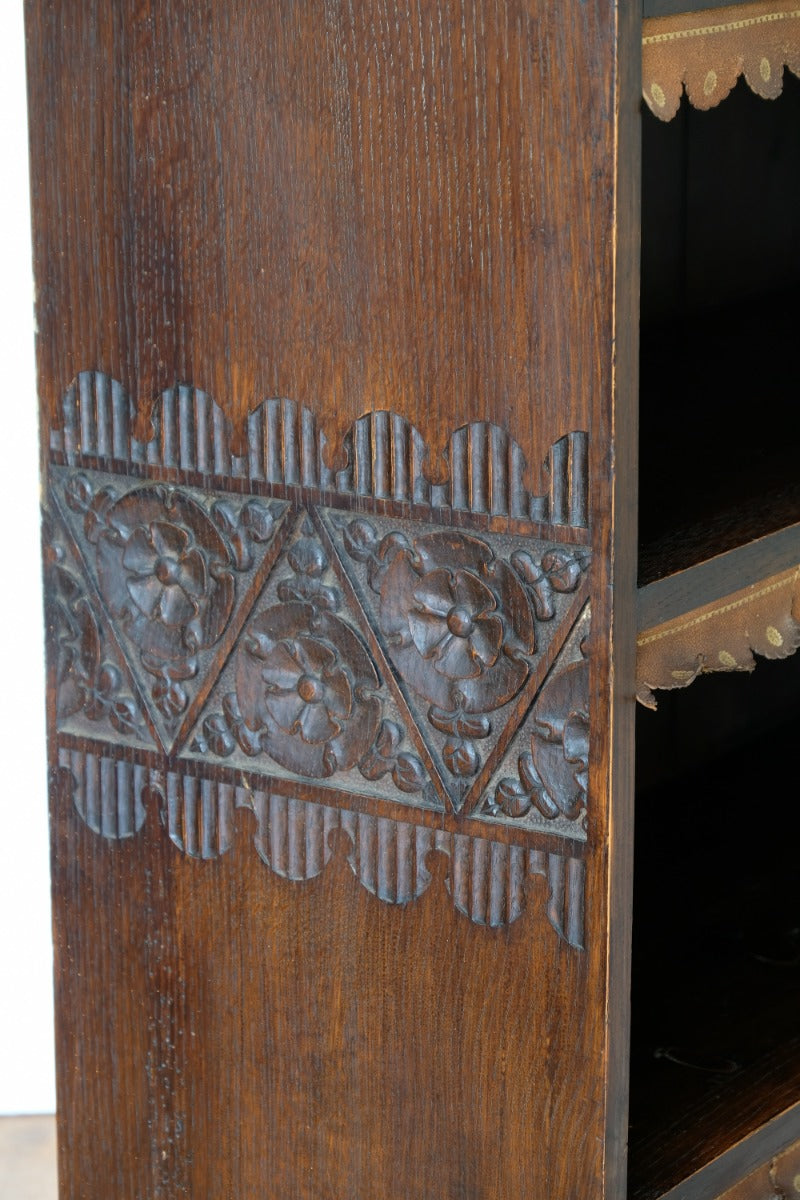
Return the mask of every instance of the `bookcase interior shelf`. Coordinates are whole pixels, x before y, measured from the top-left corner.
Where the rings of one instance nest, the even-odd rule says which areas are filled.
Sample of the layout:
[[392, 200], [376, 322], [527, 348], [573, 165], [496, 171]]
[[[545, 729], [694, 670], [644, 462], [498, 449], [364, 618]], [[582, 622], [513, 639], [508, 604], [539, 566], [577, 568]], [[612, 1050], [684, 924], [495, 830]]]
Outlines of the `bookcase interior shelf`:
[[[761, 1160], [800, 1122], [800, 897], [797, 886], [800, 807], [797, 803], [796, 723], [800, 696], [800, 654], [784, 661], [760, 663], [753, 675], [709, 676], [685, 691], [659, 693], [657, 713], [641, 712], [637, 719], [637, 786], [631, 1058], [630, 1200], [654, 1200], [662, 1196], [701, 1197], [725, 1182], [725, 1163], [759, 1140]], [[669, 125], [643, 114], [642, 273], [640, 448], [640, 628], [654, 625], [669, 579], [675, 580], [663, 620], [708, 601], [724, 568], [731, 591], [800, 562], [800, 377], [797, 333], [800, 321], [800, 81], [787, 74], [780, 100], [760, 101], [741, 81], [728, 100], [706, 114], [684, 104]]]
[[632, 1016], [630, 1176], [630, 1200], [653, 1200], [749, 1135], [755, 1135], [800, 1102], [800, 894], [797, 887], [797, 848], [800, 844], [800, 806], [796, 801], [796, 715], [800, 701], [800, 656], [781, 662], [765, 662], [751, 675], [706, 676], [687, 691], [661, 694], [657, 713], [641, 710], [637, 719], [637, 791]]
[[684, 102], [676, 120], [665, 124], [643, 113], [642, 284], [640, 442], [640, 584], [645, 585], [800, 521], [800, 367], [797, 336], [800, 319], [800, 81], [787, 72], [781, 99], [768, 103], [753, 95], [742, 80], [722, 105], [704, 114]]

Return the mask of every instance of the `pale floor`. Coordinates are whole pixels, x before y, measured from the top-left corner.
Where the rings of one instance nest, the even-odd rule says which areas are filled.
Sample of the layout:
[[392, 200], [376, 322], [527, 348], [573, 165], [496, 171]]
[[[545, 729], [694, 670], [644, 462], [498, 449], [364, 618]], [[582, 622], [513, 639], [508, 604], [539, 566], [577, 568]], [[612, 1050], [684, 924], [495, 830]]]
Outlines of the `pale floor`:
[[0, 1197], [4, 1200], [56, 1200], [57, 1194], [55, 1116], [33, 1116], [29, 1117], [0, 1117]]

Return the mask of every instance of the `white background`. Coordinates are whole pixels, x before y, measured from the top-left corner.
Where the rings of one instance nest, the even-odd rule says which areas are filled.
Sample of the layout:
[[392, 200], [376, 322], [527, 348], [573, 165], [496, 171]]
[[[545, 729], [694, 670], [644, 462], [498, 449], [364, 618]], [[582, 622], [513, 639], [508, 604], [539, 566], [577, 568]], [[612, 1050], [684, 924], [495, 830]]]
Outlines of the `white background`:
[[0, 829], [0, 1113], [52, 1112], [55, 1108], [52, 1019], [52, 969], [43, 702], [44, 680], [39, 554], [37, 411], [33, 350], [33, 319], [22, 0], [0, 0], [0, 161], [4, 166], [0, 191], [0, 349], [4, 381], [0, 470]]

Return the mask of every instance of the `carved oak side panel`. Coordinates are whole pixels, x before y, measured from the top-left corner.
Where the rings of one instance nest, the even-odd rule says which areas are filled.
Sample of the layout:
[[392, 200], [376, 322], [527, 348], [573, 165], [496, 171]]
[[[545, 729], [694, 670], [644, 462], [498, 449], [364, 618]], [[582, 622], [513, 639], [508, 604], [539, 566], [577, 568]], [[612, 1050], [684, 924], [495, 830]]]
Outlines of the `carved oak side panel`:
[[248, 419], [245, 456], [231, 454], [232, 434], [218, 407], [200, 390], [180, 386], [160, 398], [148, 443], [133, 438], [134, 407], [118, 383], [84, 372], [64, 399], [64, 428], [53, 436], [46, 527], [51, 650], [58, 680], [58, 756], [82, 819], [103, 836], [128, 837], [140, 828], [153, 801], [178, 849], [202, 860], [226, 853], [236, 833], [236, 810], [248, 808], [256, 820], [255, 850], [273, 871], [289, 879], [311, 879], [327, 865], [335, 829], [347, 835], [349, 865], [366, 888], [388, 903], [409, 903], [429, 887], [431, 852], [448, 856], [447, 889], [456, 908], [475, 922], [494, 926], [517, 919], [533, 875], [549, 880], [549, 921], [569, 943], [582, 946], [583, 864], [588, 808], [588, 570], [585, 435], [569, 434], [550, 453], [551, 487], [543, 497], [527, 492], [523, 452], [505, 431], [483, 422], [454, 431], [448, 446], [449, 478], [433, 484], [426, 475], [427, 448], [416, 430], [397, 414], [375, 412], [358, 420], [345, 439], [343, 469], [311, 414], [288, 401], [267, 401]]

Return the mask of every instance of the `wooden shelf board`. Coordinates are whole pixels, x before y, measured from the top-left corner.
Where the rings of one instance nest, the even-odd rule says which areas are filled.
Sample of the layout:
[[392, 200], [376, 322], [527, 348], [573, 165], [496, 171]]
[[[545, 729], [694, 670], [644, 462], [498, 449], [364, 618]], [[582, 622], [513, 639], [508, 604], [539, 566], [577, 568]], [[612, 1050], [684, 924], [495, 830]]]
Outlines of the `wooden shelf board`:
[[800, 564], [800, 521], [763, 535], [736, 547], [713, 555], [686, 568], [672, 571], [638, 589], [638, 629], [642, 633], [749, 586], [756, 584]]
[[760, 1165], [798, 1140], [800, 1130], [800, 1039], [795, 1043], [737, 1079], [736, 1089], [721, 1090], [717, 1104], [687, 1108], [673, 1127], [660, 1130], [638, 1148], [632, 1166], [629, 1200], [708, 1200], [743, 1179]]
[[660, 1197], [659, 1200], [700, 1200], [705, 1197], [718, 1196], [722, 1189], [728, 1189], [743, 1180], [765, 1162], [792, 1146], [800, 1135], [800, 1102], [794, 1104], [741, 1140]]
[[643, 0], [642, 10], [644, 18], [651, 17], [664, 16], [689, 12], [698, 12], [716, 8], [736, 6], [743, 0], [703, 0], [691, 2], [691, 0]]
[[[632, 993], [629, 1200], [709, 1200], [800, 1137], [800, 900], [796, 885], [800, 816], [795, 800], [796, 759], [794, 721], [800, 674], [790, 670], [795, 683], [784, 717], [767, 722], [757, 737], [743, 738], [735, 720], [711, 757], [699, 757], [692, 770], [642, 787], [637, 797]], [[643, 781], [656, 763], [668, 772], [673, 739], [683, 736], [681, 705], [665, 703], [661, 712], [640, 714], [650, 733], [637, 738], [641, 752], [636, 775]], [[706, 695], [707, 719], [724, 710], [721, 679]], [[702, 731], [696, 731], [698, 754], [704, 753]]]

